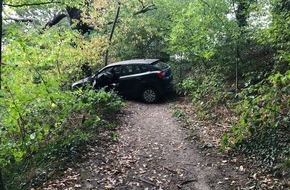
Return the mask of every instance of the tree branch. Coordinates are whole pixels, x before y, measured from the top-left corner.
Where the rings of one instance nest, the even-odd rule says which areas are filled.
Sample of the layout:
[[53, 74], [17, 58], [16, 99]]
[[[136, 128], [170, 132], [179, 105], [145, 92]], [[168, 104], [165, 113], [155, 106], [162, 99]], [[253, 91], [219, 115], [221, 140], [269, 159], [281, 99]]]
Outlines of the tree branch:
[[141, 3], [142, 9], [144, 9], [145, 8], [143, 0], [139, 0], [137, 1]]
[[17, 22], [32, 22], [35, 20], [28, 18], [17, 18], [10, 17], [3, 19], [7, 21], [10, 20]]
[[154, 5], [156, 4], [147, 5], [149, 6], [144, 6], [142, 2], [142, 9], [132, 14], [135, 15], [136, 15], [148, 12], [149, 11], [157, 9], [158, 8]]
[[32, 3], [17, 4], [2, 3], [4, 4], [2, 5], [13, 7], [18, 7], [31, 6], [35, 6], [44, 5], [56, 3], [62, 3], [59, 1], [54, 2], [53, 0], [46, 2]]

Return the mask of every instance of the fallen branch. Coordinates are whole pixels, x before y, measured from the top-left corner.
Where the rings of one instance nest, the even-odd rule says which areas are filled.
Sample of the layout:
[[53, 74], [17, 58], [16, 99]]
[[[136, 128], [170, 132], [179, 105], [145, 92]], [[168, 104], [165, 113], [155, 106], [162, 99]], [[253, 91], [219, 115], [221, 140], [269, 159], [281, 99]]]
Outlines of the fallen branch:
[[138, 178], [139, 180], [143, 182], [153, 186], [157, 186], [157, 185], [150, 181], [142, 178]]
[[167, 167], [160, 164], [159, 164], [161, 167], [170, 172], [175, 174], [179, 173], [175, 170], [173, 170]]
[[201, 124], [211, 125], [215, 125], [225, 128], [229, 128], [230, 126], [223, 125], [219, 123], [213, 123], [206, 121], [194, 120], [190, 121], [193, 122]]
[[164, 166], [163, 167], [163, 168], [172, 173], [176, 174], [179, 173], [175, 170], [173, 170]]
[[190, 173], [191, 173], [193, 172], [185, 168], [180, 168], [183, 169], [185, 171], [186, 171]]
[[218, 123], [215, 123], [215, 125], [225, 128], [230, 128], [230, 126], [226, 126]]
[[182, 186], [188, 184], [189, 183], [196, 182], [198, 180], [196, 179], [191, 179], [183, 181], [180, 185]]

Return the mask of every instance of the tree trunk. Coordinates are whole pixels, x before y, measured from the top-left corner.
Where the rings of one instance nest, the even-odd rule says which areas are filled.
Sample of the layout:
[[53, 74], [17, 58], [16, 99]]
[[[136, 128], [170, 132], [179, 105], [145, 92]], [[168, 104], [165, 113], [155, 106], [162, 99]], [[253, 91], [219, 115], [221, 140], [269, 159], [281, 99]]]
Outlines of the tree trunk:
[[[0, 91], [2, 87], [1, 83], [2, 85], [2, 79], [1, 75], [2, 71], [2, 7], [3, 9], [2, 3], [3, 3], [1, 0], [0, 11]], [[2, 170], [0, 167], [0, 190], [5, 190], [3, 181], [2, 176]]]
[[[0, 11], [0, 91], [2, 88], [2, 11], [3, 9], [2, 2], [3, 4], [2, 0], [1, 0]], [[1, 173], [1, 169], [0, 171]]]
[[[235, 86], [236, 94], [238, 93], [239, 87], [239, 67], [241, 59], [240, 52], [240, 36], [239, 36], [237, 41], [236, 50], [236, 64], [235, 73], [236, 77], [235, 82]], [[242, 33], [238, 34], [241, 35], [241, 34]]]
[[2, 177], [2, 171], [0, 167], [0, 190], [5, 190], [5, 189]]

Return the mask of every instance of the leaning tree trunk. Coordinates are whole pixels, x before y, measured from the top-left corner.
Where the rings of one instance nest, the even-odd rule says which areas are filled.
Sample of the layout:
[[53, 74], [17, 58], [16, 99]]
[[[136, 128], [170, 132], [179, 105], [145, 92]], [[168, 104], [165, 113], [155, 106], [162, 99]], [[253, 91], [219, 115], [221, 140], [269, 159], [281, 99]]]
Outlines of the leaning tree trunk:
[[[111, 33], [109, 39], [109, 46], [112, 40], [113, 35], [117, 21], [119, 16], [120, 10], [120, 3], [118, 3], [117, 13], [116, 14], [112, 28]], [[108, 63], [108, 57], [109, 51], [107, 48], [105, 55], [105, 65], [109, 64]]]

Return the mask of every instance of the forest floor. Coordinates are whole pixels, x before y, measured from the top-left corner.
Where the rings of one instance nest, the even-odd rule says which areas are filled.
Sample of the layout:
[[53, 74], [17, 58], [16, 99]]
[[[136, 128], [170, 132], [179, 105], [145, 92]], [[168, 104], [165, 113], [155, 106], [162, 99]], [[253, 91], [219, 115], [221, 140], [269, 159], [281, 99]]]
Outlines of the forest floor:
[[191, 126], [185, 126], [183, 121], [179, 120], [173, 116], [175, 106], [182, 103], [179, 101], [159, 104], [145, 104], [137, 102], [128, 102], [126, 107], [120, 115], [120, 125], [114, 133], [113, 137], [117, 138], [110, 137], [109, 132], [103, 132], [100, 137], [86, 147], [86, 150], [81, 159], [65, 171], [62, 176], [44, 183], [39, 189], [83, 189], [94, 190], [109, 189], [126, 190], [151, 189], [178, 190], [180, 189], [201, 190], [218, 189], [216, 190], [235, 189], [243, 189], [247, 182], [249, 175], [243, 166], [237, 160], [237, 158], [231, 157], [217, 151], [216, 142], [205, 141], [201, 136], [210, 136], [216, 139], [211, 130], [191, 130], [195, 127], [199, 127], [198, 123], [192, 123]]

